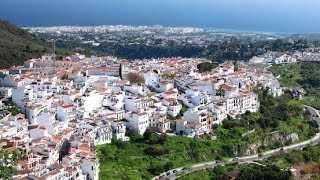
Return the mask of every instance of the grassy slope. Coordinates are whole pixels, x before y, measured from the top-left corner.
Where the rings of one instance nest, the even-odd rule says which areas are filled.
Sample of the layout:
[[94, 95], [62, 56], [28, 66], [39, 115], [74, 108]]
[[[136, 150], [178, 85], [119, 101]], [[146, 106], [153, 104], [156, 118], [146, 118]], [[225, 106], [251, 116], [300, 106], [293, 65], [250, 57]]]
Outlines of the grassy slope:
[[318, 109], [320, 109], [320, 89], [319, 85], [320, 81], [320, 63], [313, 63], [310, 62], [306, 63], [299, 63], [280, 65], [273, 65], [269, 70], [276, 76], [280, 76], [279, 79], [280, 84], [285, 87], [291, 87], [289, 88], [300, 86], [304, 86], [308, 92], [306, 96], [303, 101], [305, 104], [309, 105]]
[[188, 138], [179, 137], [173, 136], [175, 137], [167, 137], [165, 143], [155, 145], [164, 148], [169, 149], [169, 154], [161, 156], [151, 156], [146, 154], [145, 150], [149, 145], [143, 142], [127, 142], [124, 147], [118, 147], [113, 144], [103, 145], [98, 147], [97, 150], [101, 160], [101, 164], [100, 169], [101, 169], [100, 176], [101, 179], [150, 179], [153, 175], [148, 170], [149, 168], [163, 165], [169, 161], [173, 163], [174, 167], [178, 167], [199, 162], [213, 160], [216, 158], [215, 148], [216, 150], [220, 149], [215, 146], [214, 141], [202, 140], [196, 140]]
[[271, 72], [276, 76], [280, 76], [280, 78], [278, 79], [281, 85], [285, 87], [295, 87], [300, 86], [299, 83], [300, 80], [302, 80], [302, 77], [300, 73], [301, 71], [301, 64], [299, 63], [295, 64], [281, 65], [273, 65], [270, 69]]

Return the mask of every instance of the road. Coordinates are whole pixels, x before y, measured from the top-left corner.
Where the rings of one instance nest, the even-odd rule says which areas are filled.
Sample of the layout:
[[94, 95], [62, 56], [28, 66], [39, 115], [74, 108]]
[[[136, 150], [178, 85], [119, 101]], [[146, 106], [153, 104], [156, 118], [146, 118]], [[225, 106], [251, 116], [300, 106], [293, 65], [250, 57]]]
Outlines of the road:
[[[255, 155], [247, 156], [230, 159], [229, 159], [225, 162], [220, 162], [214, 161], [202, 163], [194, 165], [189, 168], [184, 168], [182, 167], [170, 170], [160, 174], [159, 176], [153, 178], [153, 180], [159, 179], [163, 179], [168, 180], [175, 179], [179, 177], [190, 173], [193, 172], [204, 170], [209, 168], [213, 168], [216, 166], [221, 165], [225, 165], [235, 163], [251, 163], [252, 161], [256, 161], [271, 157], [272, 156], [278, 155], [279, 153], [288, 152], [294, 150], [301, 150], [301, 149], [310, 145], [318, 144], [320, 141], [320, 133], [317, 133], [314, 137], [308, 140], [298, 143], [271, 150], [264, 152], [262, 156], [260, 158], [257, 154]], [[316, 120], [320, 129], [320, 116], [319, 111], [309, 106], [304, 105], [305, 109], [308, 109], [311, 114], [311, 118], [312, 120]]]

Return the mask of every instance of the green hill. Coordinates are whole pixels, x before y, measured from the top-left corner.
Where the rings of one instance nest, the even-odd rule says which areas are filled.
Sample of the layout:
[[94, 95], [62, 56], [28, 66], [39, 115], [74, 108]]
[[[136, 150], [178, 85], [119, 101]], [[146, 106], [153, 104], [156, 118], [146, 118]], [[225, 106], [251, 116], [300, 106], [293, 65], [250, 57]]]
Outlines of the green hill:
[[[52, 52], [52, 44], [49, 43], [41, 39], [35, 35], [10, 23], [6, 21], [0, 20], [0, 69], [7, 68], [16, 65], [21, 65], [24, 61], [29, 59], [34, 58], [40, 57], [41, 54], [48, 53]], [[65, 51], [58, 50], [57, 54], [64, 54]]]

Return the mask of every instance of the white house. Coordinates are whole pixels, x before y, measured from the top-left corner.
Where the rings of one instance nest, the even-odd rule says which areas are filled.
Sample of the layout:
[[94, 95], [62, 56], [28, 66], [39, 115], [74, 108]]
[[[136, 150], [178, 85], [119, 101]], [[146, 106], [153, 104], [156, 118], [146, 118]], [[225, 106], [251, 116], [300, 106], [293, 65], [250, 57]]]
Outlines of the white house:
[[76, 114], [75, 107], [73, 104], [62, 104], [64, 105], [59, 105], [57, 108], [57, 119], [63, 122], [67, 122], [76, 118]]
[[43, 112], [38, 115], [38, 116], [34, 118], [34, 124], [37, 124], [45, 126], [48, 132], [48, 134], [52, 134], [57, 133], [58, 129], [57, 129], [58, 127], [56, 123], [58, 122], [55, 119], [55, 117], [56, 113], [54, 113], [47, 111], [48, 112]]
[[41, 59], [44, 61], [50, 60], [54, 60], [56, 56], [55, 54], [45, 54], [41, 56]]
[[167, 109], [168, 107], [167, 112], [170, 116], [175, 117], [179, 114], [182, 108], [182, 106], [176, 99], [172, 98], [168, 98], [163, 100], [163, 105], [167, 107]]
[[126, 126], [124, 121], [112, 121], [111, 124], [113, 135], [113, 137], [117, 139], [121, 139], [123, 141], [128, 141], [129, 139], [129, 137], [125, 136], [126, 130]]
[[137, 112], [139, 109], [147, 107], [153, 105], [154, 103], [152, 99], [146, 96], [128, 96], [127, 98], [126, 96], [124, 103], [125, 101], [125, 110], [130, 111], [132, 111]]
[[150, 125], [149, 117], [148, 113], [144, 112], [140, 113], [127, 113], [125, 114], [125, 118], [127, 121], [126, 125], [128, 128], [133, 130], [139, 133], [139, 134], [143, 134]]
[[104, 125], [106, 126], [99, 126], [98, 130], [96, 132], [94, 142], [95, 145], [98, 145], [111, 143], [112, 135], [112, 130], [110, 126], [108, 125]]
[[148, 86], [154, 87], [159, 84], [159, 81], [158, 74], [154, 73], [156, 72], [149, 71], [145, 73], [144, 74], [145, 84]]
[[157, 132], [164, 133], [172, 128], [170, 126], [170, 121], [167, 119], [165, 115], [157, 114], [155, 114], [155, 115], [151, 117], [150, 128], [156, 131]]
[[48, 137], [49, 135], [46, 128], [44, 126], [40, 125], [32, 125], [28, 127], [29, 133], [30, 138], [35, 139], [39, 139], [44, 137]]

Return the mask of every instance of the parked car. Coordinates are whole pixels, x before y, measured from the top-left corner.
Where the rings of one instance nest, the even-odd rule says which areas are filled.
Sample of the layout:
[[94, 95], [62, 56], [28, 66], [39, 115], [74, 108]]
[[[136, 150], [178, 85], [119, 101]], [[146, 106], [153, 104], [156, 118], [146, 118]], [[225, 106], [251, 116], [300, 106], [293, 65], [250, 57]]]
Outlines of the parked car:
[[173, 173], [176, 173], [177, 171], [178, 170], [173, 170]]

